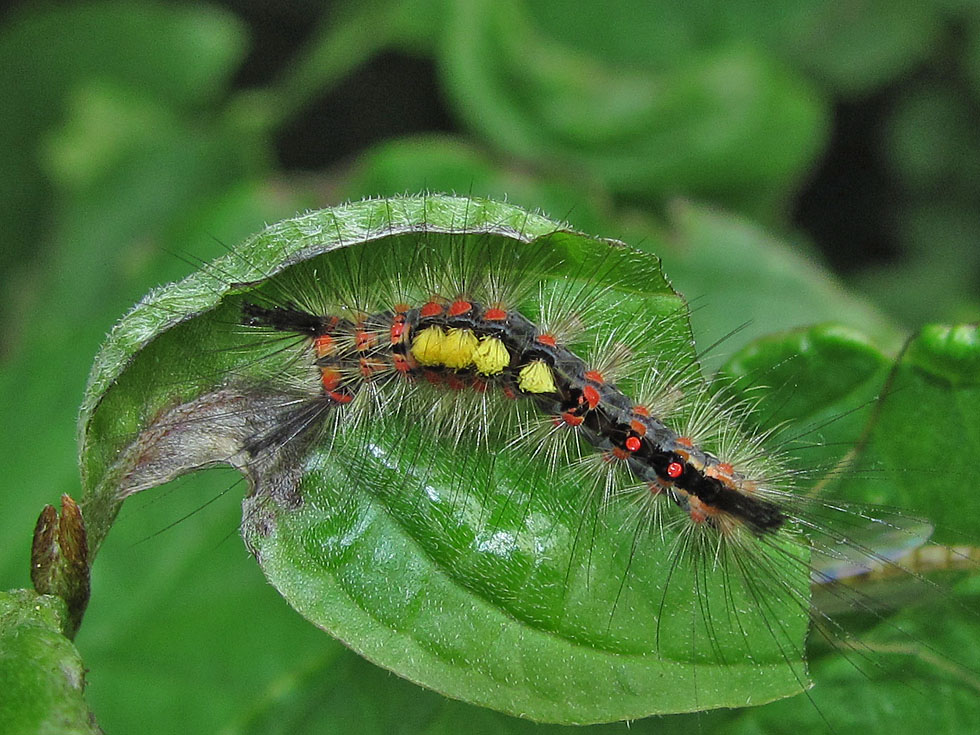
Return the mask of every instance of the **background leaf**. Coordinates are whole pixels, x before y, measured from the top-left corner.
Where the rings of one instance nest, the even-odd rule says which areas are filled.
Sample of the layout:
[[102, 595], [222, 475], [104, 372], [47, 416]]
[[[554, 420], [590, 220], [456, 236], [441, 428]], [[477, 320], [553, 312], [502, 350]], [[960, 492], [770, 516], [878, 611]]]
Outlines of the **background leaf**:
[[[784, 79], [783, 99], [810, 99], [819, 111], [818, 137], [809, 140], [796, 128], [772, 128], [781, 149], [783, 178], [767, 179], [765, 159], [705, 169], [693, 152], [675, 152], [692, 163], [651, 200], [603, 183], [621, 178], [604, 157], [555, 159], [550, 148], [509, 149], [502, 131], [480, 122], [500, 115], [497, 103], [461, 110], [459, 100], [486, 96], [480, 76], [467, 89], [446, 75], [457, 40], [448, 22], [473, 4], [393, 2], [259, 5], [230, 1], [221, 6], [177, 8], [150, 3], [23, 4], [0, 25], [0, 58], [4, 59], [0, 185], [4, 189], [0, 347], [0, 433], [3, 445], [0, 588], [25, 586], [31, 527], [42, 504], [79, 490], [73, 427], [92, 355], [110, 326], [153, 285], [177, 279], [193, 268], [180, 258], [209, 259], [268, 222], [355, 196], [437, 190], [510, 197], [592, 232], [621, 237], [663, 256], [672, 281], [693, 301], [700, 347], [752, 318], [751, 325], [708, 356], [716, 366], [758, 334], [833, 319], [870, 332], [889, 358], [924, 320], [969, 321], [980, 317], [975, 249], [975, 136], [960, 124], [977, 104], [980, 14], [972, 3], [770, 3], [736, 2], [720, 8], [625, 2], [605, 14], [567, 13], [558, 3], [512, 5], [544, 42], [604, 69], [672, 77], [696, 59], [738, 51]], [[476, 730], [524, 731], [524, 722], [443, 699], [359, 661], [289, 610], [260, 577], [232, 536], [240, 520], [239, 485], [196, 513], [196, 508], [234, 485], [234, 477], [216, 471], [127, 502], [93, 570], [93, 600], [77, 641], [90, 672], [87, 696], [108, 731], [214, 731], [308, 722], [312, 731], [394, 723], [405, 732], [449, 730], [463, 719]], [[908, 714], [909, 691], [869, 683], [844, 662], [816, 669], [817, 689], [841, 693], [827, 711], [871, 730], [888, 728], [888, 712]], [[907, 455], [893, 474], [902, 481], [935, 476], [935, 458], [955, 464], [952, 480], [933, 483], [926, 514], [956, 509], [944, 493], [972, 489], [958, 460], [975, 442], [967, 421], [912, 436], [931, 451]], [[769, 707], [636, 722], [631, 730], [777, 729], [818, 717], [808, 699], [799, 697]], [[637, 136], [636, 128], [610, 129], [603, 105], [583, 107], [581, 66], [570, 64], [547, 77], [570, 127], [589, 137], [589, 118], [600, 122], [603, 135]], [[915, 715], [935, 717], [934, 730], [972, 732], [972, 723], [941, 707], [922, 707]], [[662, 211], [662, 197], [693, 192], [736, 211], [726, 215], [702, 202]], [[959, 415], [956, 404], [911, 388], [934, 418]], [[537, 47], [506, 62], [534, 80], [545, 69], [520, 70]], [[866, 478], [870, 493], [890, 488], [873, 465]], [[893, 426], [920, 426], [910, 403]], [[514, 32], [504, 24], [497, 45], [513, 47]], [[388, 141], [418, 131], [425, 145]], [[522, 101], [504, 78], [502, 98]], [[325, 691], [338, 706], [317, 706]], [[924, 386], [944, 383], [925, 372]]]
[[[802, 81], [770, 59], [740, 45], [694, 49], [647, 64], [607, 59], [594, 42], [585, 47], [564, 44], [554, 34], [560, 27], [536, 24], [521, 2], [454, 2], [442, 60], [445, 83], [461, 116], [499, 147], [520, 157], [538, 159], [557, 170], [591, 174], [612, 191], [651, 199], [683, 191], [737, 197], [743, 206], [771, 203], [794, 179], [820, 144], [824, 122], [820, 102]], [[740, 187], [729, 186], [727, 171], [738, 172]], [[652, 20], [648, 8], [638, 14]], [[580, 21], [596, 20], [587, 13]]]

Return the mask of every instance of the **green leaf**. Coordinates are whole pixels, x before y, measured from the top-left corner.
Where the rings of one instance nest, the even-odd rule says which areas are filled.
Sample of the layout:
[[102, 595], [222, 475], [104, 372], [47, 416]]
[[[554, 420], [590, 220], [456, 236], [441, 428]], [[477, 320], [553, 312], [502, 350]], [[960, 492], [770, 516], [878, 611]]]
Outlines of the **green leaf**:
[[[973, 102], [959, 86], [945, 83], [911, 85], [899, 98], [888, 121], [885, 140], [889, 166], [896, 171], [901, 201], [894, 214], [895, 223], [892, 237], [902, 253], [886, 265], [882, 263], [857, 275], [855, 280], [884, 306], [910, 324], [919, 325], [938, 319], [975, 320], [980, 318], [980, 302], [978, 295], [980, 259], [976, 245], [980, 232], [974, 205], [980, 192], [977, 173], [980, 169], [980, 136], [973, 122]], [[915, 299], [907, 298], [911, 288], [919, 296]]]
[[[788, 421], [805, 447], [799, 450], [808, 466], [835, 468], [818, 487], [836, 503], [859, 504], [854, 509], [896, 524], [917, 514], [935, 527], [934, 540], [949, 547], [931, 547], [941, 563], [930, 562], [927, 554], [902, 561], [923, 576], [902, 573], [854, 580], [855, 594], [817, 587], [814, 605], [835, 616], [848, 612], [847, 629], [857, 647], [822, 647], [817, 635], [810, 660], [817, 686], [808, 694], [810, 702], [780, 702], [740, 716], [742, 731], [798, 732], [800, 727], [823, 728], [829, 722], [836, 731], [911, 729], [915, 731], [970, 732], [980, 713], [980, 681], [974, 668], [980, 654], [980, 619], [977, 610], [975, 540], [980, 534], [980, 502], [977, 498], [975, 469], [980, 459], [980, 339], [977, 326], [933, 326], [910, 340], [897, 363], [885, 358], [855, 331], [835, 326], [822, 326], [760, 340], [739, 353], [722, 372], [754, 384], [789, 385], [789, 390], [767, 392], [757, 409], [775, 422]], [[894, 537], [899, 547], [912, 540], [896, 525]], [[943, 703], [942, 707], [925, 706], [923, 696]], [[887, 508], [901, 508], [904, 516], [892, 516]], [[891, 550], [877, 546], [875, 550], [887, 556]]]
[[[860, 333], [837, 325], [824, 325], [762, 339], [745, 348], [724, 367], [721, 375], [737, 379], [746, 390], [758, 385], [785, 386], [757, 398], [756, 411], [773, 424], [792, 422], [793, 432], [805, 431], [807, 464], [832, 466], [856, 450], [858, 455], [843, 471], [829, 478], [838, 485], [833, 495], [847, 501], [892, 506], [923, 515], [935, 524], [941, 543], [965, 544], [980, 535], [980, 506], [971, 483], [980, 454], [980, 341], [976, 325], [930, 325], [908, 342], [897, 362], [887, 358]], [[932, 475], [937, 472], [943, 477], [942, 502], [938, 502]], [[943, 451], [944, 440], [956, 438], [956, 452]]]
[[965, 59], [965, 70], [973, 91], [975, 95], [980, 93], [980, 20], [975, 13], [968, 23], [967, 37]]
[[465, 0], [453, 3], [442, 55], [444, 85], [461, 117], [500, 149], [566, 175], [590, 175], [617, 193], [656, 199], [678, 193], [713, 196], [755, 212], [768, 212], [806, 169], [821, 145], [826, 125], [824, 106], [806, 82], [762, 51], [739, 43], [696, 49], [662, 59], [660, 63], [627, 63], [591, 45], [562, 42], [560, 27], [536, 23], [522, 3]]
[[895, 475], [893, 482], [898, 489], [881, 498], [881, 488], [868, 497], [874, 502], [887, 502], [922, 513], [937, 525], [937, 534], [944, 543], [966, 544], [980, 535], [980, 507], [976, 491], [976, 468], [980, 459], [980, 338], [976, 325], [929, 325], [909, 343], [887, 384], [879, 415], [868, 440], [868, 453]]
[[[759, 617], [742, 617], [731, 631], [719, 629], [706, 616], [709, 609], [745, 609], [752, 594], [719, 576], [709, 585], [692, 564], [679, 563], [639, 530], [628, 506], [612, 510], [600, 520], [574, 468], [551, 476], [513, 450], [467, 448], [461, 465], [461, 446], [404, 414], [381, 416], [320, 441], [296, 441], [267, 456], [241, 452], [250, 439], [282, 423], [284, 410], [296, 402], [282, 371], [297, 363], [294, 355], [263, 339], [244, 350], [237, 323], [243, 299], [274, 295], [300, 283], [328, 290], [339, 269], [367, 294], [384, 288], [387, 278], [419, 267], [417, 251], [430, 252], [430, 267], [455, 253], [528, 251], [533, 257], [521, 264], [547, 291], [588, 293], [610, 324], [652, 324], [676, 314], [680, 303], [663, 279], [657, 259], [561, 229], [554, 222], [510, 206], [480, 200], [432, 196], [362, 202], [285, 221], [256, 236], [228, 257], [177, 284], [153, 292], [114, 329], [94, 368], [81, 418], [86, 516], [94, 549], [105, 536], [124, 495], [221, 460], [246, 470], [254, 487], [245, 508], [244, 536], [270, 579], [296, 609], [372, 660], [450, 696], [539, 720], [562, 722], [610, 721], [652, 714], [766, 701], [798, 691], [804, 674], [788, 652], [801, 652], [808, 616], [795, 597], [807, 591], [806, 571], [777, 557], [788, 586], [768, 604], [782, 616], [781, 638]], [[690, 349], [687, 328], [675, 318], [652, 350]], [[753, 660], [745, 660], [746, 639], [751, 640]], [[351, 281], [340, 278], [333, 288], [349, 288]], [[628, 299], [631, 311], [614, 310]]]
[[757, 40], [767, 44], [840, 97], [855, 97], [879, 89], [909, 73], [935, 50], [942, 38], [942, 15], [934, 5], [913, 0], [856, 0], [849, 2], [799, 0], [773, 14], [771, 5], [754, 0], [725, 5], [725, 22], [729, 32], [744, 33], [747, 26]]
[[[785, 426], [795, 435], [799, 435], [806, 448], [795, 451], [806, 453], [800, 458], [800, 466], [832, 468], [859, 443], [865, 426], [871, 418], [873, 405], [886, 384], [892, 362], [861, 332], [834, 323], [780, 333], [756, 340], [735, 355], [722, 369], [720, 374], [724, 380], [734, 379], [747, 399], [754, 399], [754, 412], [765, 426]], [[769, 388], [760, 395], [753, 395], [761, 385]], [[791, 442], [785, 450], [795, 450]]]
[[61, 121], [66, 111], [66, 101], [79, 86], [93, 85], [93, 81], [172, 109], [195, 110], [218, 97], [244, 53], [244, 34], [232, 17], [214, 8], [198, 6], [170, 7], [156, 3], [89, 2], [43, 7], [26, 6], [23, 11], [12, 16], [0, 32], [0, 67], [17, 72], [0, 75], [0, 129], [5, 143], [0, 149], [0, 197], [6, 204], [0, 211], [0, 229], [4, 231], [5, 246], [0, 251], [0, 265], [5, 271], [14, 264], [14, 254], [25, 255], [38, 249], [38, 229], [43, 230], [50, 215], [50, 184], [37, 164], [43, 136]]
[[41, 732], [62, 735], [77, 735], [101, 733], [84, 700], [85, 668], [76, 649], [60, 632], [66, 616], [63, 602], [57, 598], [24, 590], [0, 592], [0, 680], [3, 684], [0, 699], [0, 720], [7, 735], [31, 735]]
[[692, 53], [726, 45], [749, 45], [789, 61], [823, 86], [840, 95], [852, 96], [878, 88], [913, 68], [932, 51], [940, 37], [942, 14], [934, 4], [903, 0], [854, 0], [845, 4], [831, 0], [782, 0], [777, 7], [764, 0], [733, 0], [723, 3], [676, 3], [669, 0], [621, 0], [593, 8], [588, 12], [569, 13], [567, 4], [559, 0], [537, 0], [526, 5], [539, 25], [551, 29], [570, 45], [592, 49], [624, 63], [665, 65]]

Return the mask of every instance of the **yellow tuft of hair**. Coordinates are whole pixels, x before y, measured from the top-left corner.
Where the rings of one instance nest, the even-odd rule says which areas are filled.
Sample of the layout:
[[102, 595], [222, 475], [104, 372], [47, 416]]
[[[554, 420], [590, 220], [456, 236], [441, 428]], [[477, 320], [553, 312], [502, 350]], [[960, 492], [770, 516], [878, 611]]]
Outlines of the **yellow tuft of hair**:
[[521, 368], [518, 375], [518, 386], [523, 392], [535, 394], [552, 393], [557, 391], [551, 369], [544, 361], [536, 360]]
[[494, 337], [483, 337], [474, 351], [471, 359], [479, 373], [488, 376], [500, 374], [510, 363], [510, 354], [502, 341]]
[[473, 356], [478, 344], [478, 339], [471, 329], [449, 328], [442, 346], [442, 361], [446, 367], [454, 369], [465, 369], [474, 363]]
[[443, 352], [446, 339], [446, 335], [442, 328], [435, 326], [431, 326], [422, 330], [415, 335], [410, 351], [412, 356], [419, 365], [426, 367], [440, 366], [444, 364]]

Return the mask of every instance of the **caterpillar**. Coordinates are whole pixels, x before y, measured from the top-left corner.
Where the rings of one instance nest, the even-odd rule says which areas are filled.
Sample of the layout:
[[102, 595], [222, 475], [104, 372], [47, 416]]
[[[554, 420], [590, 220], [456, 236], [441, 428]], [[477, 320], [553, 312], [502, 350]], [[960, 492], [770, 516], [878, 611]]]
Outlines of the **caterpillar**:
[[[127, 497], [192, 469], [226, 462], [244, 471], [253, 486], [244, 506], [243, 536], [268, 576], [298, 610], [370, 659], [451, 696], [546, 722], [597, 722], [764, 702], [808, 689], [803, 638], [811, 624], [858, 660], [872, 651], [810, 603], [810, 578], [824, 582], [836, 599], [878, 619], [872, 601], [836, 582], [851, 572], [822, 571], [818, 564], [885, 568], [928, 583], [865, 540], [869, 528], [892, 533], [903, 546], [922, 542], [923, 526], [894, 511], [806, 493], [811, 473], [798, 469], [772, 429], [755, 428], [752, 406], [703, 382], [687, 325], [687, 308], [666, 283], [656, 259], [619, 243], [592, 239], [515, 207], [466, 198], [432, 195], [363, 202], [287, 221], [178, 286], [151, 294], [115, 329], [96, 364], [82, 421], [90, 509], [112, 511]], [[491, 653], [484, 646], [496, 631], [514, 647]]]
[[[649, 484], [654, 494], [665, 493], [697, 522], [709, 523], [722, 533], [728, 526], [744, 526], [758, 534], [775, 532], [787, 519], [775, 502], [761, 498], [755, 482], [668, 427], [644, 405], [638, 405], [552, 335], [541, 330], [520, 313], [509, 313], [501, 304], [486, 306], [457, 298], [451, 301], [429, 301], [420, 307], [398, 305], [390, 312], [355, 316], [356, 322], [336, 316], [314, 315], [287, 307], [266, 308], [245, 302], [243, 323], [308, 336], [312, 341], [326, 400], [332, 407], [350, 403], [365, 381], [386, 381], [396, 377], [445, 385], [451, 390], [471, 389], [483, 392], [494, 383], [510, 398], [530, 397], [542, 413], [555, 417], [557, 425], [573, 428], [611, 460], [626, 461], [630, 475]], [[252, 444], [248, 451], [260, 451], [263, 446]]]

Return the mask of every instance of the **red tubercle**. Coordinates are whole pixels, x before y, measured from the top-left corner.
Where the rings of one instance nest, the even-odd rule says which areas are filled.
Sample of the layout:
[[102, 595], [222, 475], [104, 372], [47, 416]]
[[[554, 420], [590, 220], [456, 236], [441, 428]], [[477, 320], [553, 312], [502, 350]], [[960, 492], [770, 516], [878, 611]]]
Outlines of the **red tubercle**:
[[437, 316], [443, 313], [443, 305], [435, 301], [431, 301], [422, 306], [419, 312], [420, 316], [424, 318]]
[[359, 330], [355, 334], [355, 346], [358, 351], [366, 351], [377, 345], [377, 335], [373, 333]]
[[600, 384], [604, 383], [604, 377], [600, 372], [591, 370], [584, 372], [584, 377], [588, 380]]
[[552, 347], [556, 346], [557, 341], [554, 335], [548, 333], [544, 333], [536, 336], [536, 340], [540, 343]]
[[413, 367], [412, 365], [405, 355], [395, 354], [392, 357], [393, 364], [396, 371], [402, 374], [406, 374], [410, 372]]
[[405, 313], [412, 309], [410, 305], [403, 303], [398, 303], [393, 307], [393, 311], [396, 316], [396, 320], [400, 317], [403, 322], [405, 317]]
[[502, 392], [505, 397], [511, 400], [516, 400], [518, 396], [511, 386], [506, 385], [502, 387]]
[[624, 449], [618, 447], [614, 447], [610, 452], [612, 456], [616, 459], [621, 460], [626, 460], [629, 456], [629, 452]]
[[323, 334], [314, 338], [314, 349], [318, 358], [326, 356], [330, 354], [334, 351], [334, 340], [332, 336], [328, 334]]
[[353, 395], [336, 391], [328, 391], [328, 397], [334, 401], [340, 404], [347, 404], [353, 400]]
[[730, 486], [734, 483], [734, 468], [730, 463], [720, 462], [717, 464], [710, 464], [705, 467], [704, 472], [706, 476], [719, 480]]
[[638, 416], [646, 418], [650, 417], [650, 412], [648, 408], [644, 406], [640, 405], [633, 406], [633, 413]]
[[630, 423], [630, 428], [633, 433], [642, 438], [646, 434], [647, 430], [646, 425], [642, 422], [633, 419]]
[[507, 311], [498, 307], [493, 307], [486, 310], [483, 315], [485, 320], [492, 321], [501, 321], [507, 319]]
[[694, 446], [693, 441], [689, 437], [681, 436], [676, 439], [676, 444], [689, 449]]
[[581, 425], [584, 421], [584, 417], [573, 414], [569, 412], [564, 412], [561, 416], [562, 421], [569, 426], [575, 427]]
[[325, 391], [331, 392], [337, 389], [340, 385], [342, 378], [341, 372], [331, 368], [323, 368], [321, 371], [321, 383]]
[[376, 360], [361, 358], [359, 361], [359, 369], [361, 374], [366, 380], [370, 380], [375, 374], [384, 371], [387, 367], [383, 362]]
[[689, 515], [692, 521], [699, 524], [707, 521], [711, 518], [719, 514], [719, 510], [715, 507], [705, 503], [696, 497], [691, 496], [688, 498], [689, 510]]
[[390, 329], [390, 338], [391, 344], [396, 344], [401, 341], [401, 339], [405, 331], [406, 326], [404, 322], [404, 316], [401, 321], [396, 320], [392, 325]]
[[635, 452], [639, 450], [642, 444], [641, 440], [637, 437], [633, 436], [629, 436], [625, 442], [625, 448], [630, 452]]
[[448, 316], [458, 316], [471, 310], [472, 306], [470, 302], [463, 300], [455, 300], [450, 306], [448, 310]]
[[582, 396], [588, 405], [590, 410], [594, 410], [600, 402], [600, 396], [597, 390], [592, 385], [585, 385], [582, 390]]
[[684, 466], [679, 462], [673, 461], [668, 464], [666, 468], [666, 475], [672, 479], [676, 479], [682, 475], [684, 471]]
[[435, 372], [431, 370], [425, 370], [423, 374], [425, 378], [430, 384], [435, 385], [441, 385], [443, 381], [441, 374]]

